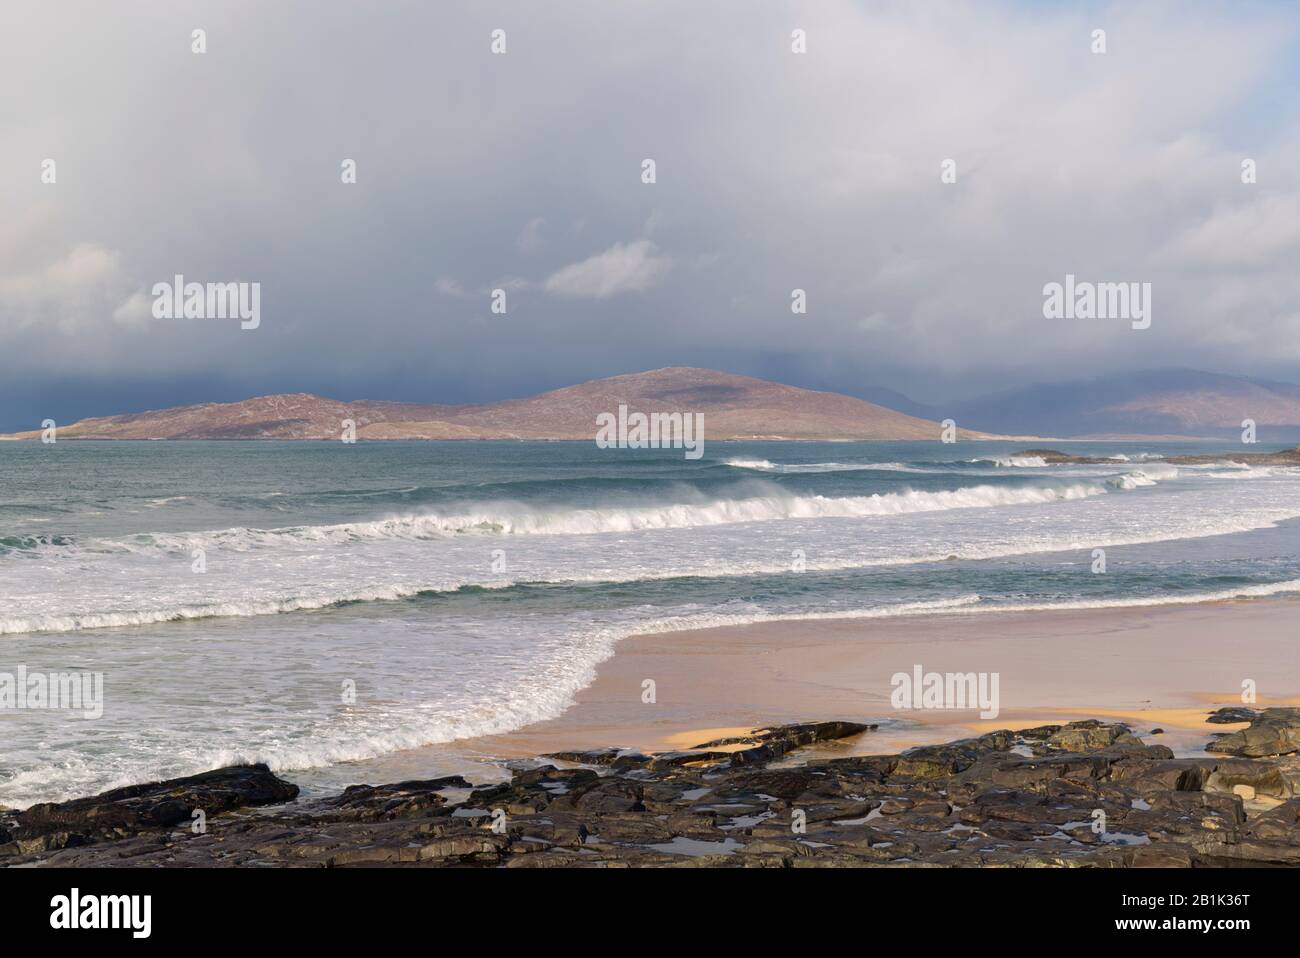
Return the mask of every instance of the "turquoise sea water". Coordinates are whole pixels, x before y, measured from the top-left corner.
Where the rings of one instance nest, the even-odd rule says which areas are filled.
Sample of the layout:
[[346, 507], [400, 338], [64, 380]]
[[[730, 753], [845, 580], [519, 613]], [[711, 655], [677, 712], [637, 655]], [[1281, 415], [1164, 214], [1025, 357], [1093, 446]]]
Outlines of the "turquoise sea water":
[[[1011, 456], [1021, 446], [997, 443], [713, 443], [693, 462], [679, 451], [600, 450], [590, 443], [98, 443], [0, 443], [0, 670], [103, 672], [105, 713], [95, 721], [55, 710], [0, 711], [0, 804], [18, 806], [255, 759], [284, 771], [338, 769], [403, 749], [517, 728], [559, 714], [623, 635], [806, 615], [872, 616], [1064, 606], [1098, 607], [1300, 592], [1300, 472], [1281, 468], [1170, 467], [1161, 456], [1244, 448], [1224, 443], [1053, 443], [1056, 448], [1115, 459], [1101, 466], [1054, 466]], [[1106, 549], [1106, 573], [1092, 573], [1096, 548]]]

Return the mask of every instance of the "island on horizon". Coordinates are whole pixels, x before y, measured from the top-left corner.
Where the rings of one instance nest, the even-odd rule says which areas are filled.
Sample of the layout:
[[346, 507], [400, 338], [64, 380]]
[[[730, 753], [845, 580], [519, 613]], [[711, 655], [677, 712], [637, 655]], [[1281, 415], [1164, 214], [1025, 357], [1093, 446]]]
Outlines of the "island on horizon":
[[[1096, 441], [1180, 441], [1234, 436], [1244, 411], [1256, 410], [1268, 440], [1300, 440], [1300, 386], [1186, 371], [1164, 371], [1071, 384], [1027, 388], [953, 404], [951, 410], [915, 404], [900, 394], [892, 398], [911, 412], [840, 393], [796, 387], [748, 376], [694, 367], [668, 367], [592, 380], [525, 398], [475, 404], [444, 404], [375, 400], [344, 401], [302, 392], [261, 396], [235, 402], [195, 404], [82, 419], [56, 428], [58, 439], [133, 440], [336, 440], [344, 423], [351, 423], [356, 440], [591, 440], [598, 417], [624, 406], [646, 413], [702, 413], [709, 441], [922, 441], [946, 437], [955, 440], [1032, 440], [1051, 437]], [[1023, 411], [1059, 405], [1064, 394], [1072, 407], [1057, 417], [1063, 428], [1043, 429], [1051, 420], [1023, 419]], [[4, 434], [0, 440], [40, 440], [43, 429]]]

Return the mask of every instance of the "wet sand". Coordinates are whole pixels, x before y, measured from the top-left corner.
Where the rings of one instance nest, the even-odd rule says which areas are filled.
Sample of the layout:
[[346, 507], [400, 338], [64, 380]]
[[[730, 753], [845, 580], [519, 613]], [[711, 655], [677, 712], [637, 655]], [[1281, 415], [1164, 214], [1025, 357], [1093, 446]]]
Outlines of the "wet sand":
[[[1300, 705], [1300, 600], [1270, 599], [1212, 603], [1043, 612], [965, 613], [880, 619], [799, 620], [635, 636], [624, 639], [563, 716], [509, 733], [408, 750], [294, 779], [310, 794], [332, 794], [348, 784], [390, 782], [459, 773], [478, 783], [509, 778], [504, 761], [533, 758], [553, 751], [617, 746], [646, 752], [685, 749], [762, 725], [833, 719], [880, 724], [878, 731], [817, 749], [835, 755], [892, 753], [917, 745], [949, 741], [1004, 728], [1015, 729], [1091, 718], [1126, 723], [1149, 742], [1167, 745], [1179, 756], [1201, 756], [1212, 735], [1244, 726], [1206, 724], [1205, 717], [1213, 708], [1242, 705], [1242, 681], [1255, 680], [1258, 706]], [[890, 702], [892, 676], [920, 664], [926, 672], [999, 672], [999, 715], [986, 721], [975, 711], [898, 710]], [[643, 702], [643, 681], [654, 680], [655, 702]]]
[[[1128, 722], [1138, 734], [1165, 729], [1148, 741], [1164, 743], [1181, 755], [1200, 754], [1211, 734], [1240, 727], [1205, 724], [1204, 717], [1214, 707], [1242, 704], [1242, 681], [1255, 681], [1258, 705], [1300, 704], [1300, 601], [1260, 600], [1206, 604], [1048, 612], [959, 614], [888, 619], [790, 621], [629, 637], [563, 716], [512, 733], [456, 743], [461, 755], [528, 757], [564, 748], [619, 746], [649, 751], [685, 748], [762, 724], [828, 719], [883, 723], [880, 730], [855, 742], [852, 751], [878, 753], [990, 731], [1089, 718]], [[920, 664], [926, 672], [999, 672], [1000, 711], [996, 718], [981, 719], [977, 711], [898, 710], [891, 705], [891, 676]], [[643, 702], [643, 682], [654, 681], [655, 702]]]

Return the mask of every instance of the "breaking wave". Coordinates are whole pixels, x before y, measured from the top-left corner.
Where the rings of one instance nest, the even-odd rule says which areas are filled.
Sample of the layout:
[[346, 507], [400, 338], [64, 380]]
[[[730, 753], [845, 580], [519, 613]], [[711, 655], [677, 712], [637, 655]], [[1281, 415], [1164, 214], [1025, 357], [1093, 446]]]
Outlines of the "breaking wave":
[[113, 549], [135, 553], [184, 552], [199, 548], [221, 548], [239, 551], [288, 544], [342, 544], [362, 540], [419, 540], [466, 534], [503, 535], [577, 535], [718, 526], [726, 524], [824, 518], [854, 518], [1071, 501], [1153, 484], [1156, 480], [1142, 473], [1134, 473], [1124, 482], [1015, 486], [974, 485], [946, 491], [905, 491], [857, 496], [790, 495], [771, 485], [763, 495], [638, 506], [616, 506], [546, 510], [510, 502], [482, 505], [469, 511], [399, 516], [371, 521], [271, 529], [235, 528], [208, 532], [144, 534], [118, 540], [99, 540], [85, 544], [92, 550]]
[[723, 461], [723, 464], [735, 468], [774, 473], [795, 474], [870, 471], [896, 471], [922, 473], [944, 472], [948, 470], [920, 468], [897, 462], [861, 463], [848, 463], [834, 462], [781, 464], [762, 459], [731, 458]]

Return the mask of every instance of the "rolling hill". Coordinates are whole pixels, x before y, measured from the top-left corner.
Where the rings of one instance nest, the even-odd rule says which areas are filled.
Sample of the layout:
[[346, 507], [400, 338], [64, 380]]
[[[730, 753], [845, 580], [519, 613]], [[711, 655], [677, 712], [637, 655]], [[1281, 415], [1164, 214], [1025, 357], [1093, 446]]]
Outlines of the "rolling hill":
[[[521, 439], [594, 440], [597, 414], [616, 412], [621, 403], [640, 413], [703, 413], [706, 439], [934, 440], [940, 438], [941, 425], [842, 394], [809, 390], [754, 378], [690, 367], [672, 367], [591, 381], [526, 398], [479, 405], [450, 406], [363, 400], [346, 402], [304, 393], [265, 396], [234, 403], [196, 405], [82, 420], [59, 428], [58, 439], [150, 440], [159, 439], [339, 439], [344, 419], [355, 422], [357, 439]], [[959, 439], [993, 438], [962, 429]], [[39, 430], [6, 437], [20, 439], [39, 438]]]

